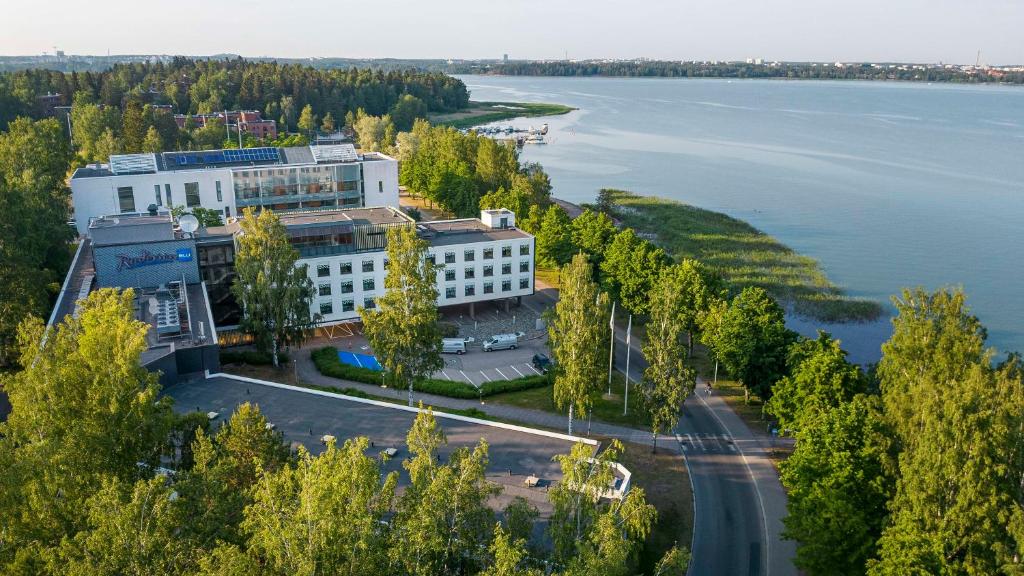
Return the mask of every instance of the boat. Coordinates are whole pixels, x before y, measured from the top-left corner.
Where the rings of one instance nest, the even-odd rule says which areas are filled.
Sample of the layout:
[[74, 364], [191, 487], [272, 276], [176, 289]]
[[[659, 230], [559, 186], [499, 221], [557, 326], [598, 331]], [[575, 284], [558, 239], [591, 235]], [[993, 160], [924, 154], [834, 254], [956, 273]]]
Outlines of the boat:
[[532, 134], [525, 139], [525, 144], [532, 144], [539, 145], [546, 144], [546, 142], [543, 135], [539, 134]]

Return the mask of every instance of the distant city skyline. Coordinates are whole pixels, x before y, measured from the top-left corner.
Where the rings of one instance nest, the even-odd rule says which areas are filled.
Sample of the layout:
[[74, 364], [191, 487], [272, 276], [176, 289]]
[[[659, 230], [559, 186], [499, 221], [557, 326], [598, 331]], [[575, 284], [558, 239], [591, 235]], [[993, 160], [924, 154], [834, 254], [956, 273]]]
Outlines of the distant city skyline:
[[1024, 37], [1018, 26], [1024, 19], [1024, 1], [996, 0], [968, 3], [953, 0], [866, 0], [823, 3], [806, 0], [778, 0], [768, 3], [751, 0], [677, 2], [654, 0], [632, 7], [608, 0], [572, 1], [510, 0], [439, 0], [431, 3], [403, 0], [372, 3], [320, 0], [292, 3], [264, 0], [232, 3], [186, 0], [153, 9], [125, 0], [95, 0], [86, 8], [66, 0], [21, 4], [5, 13], [5, 34], [0, 37], [0, 55], [34, 55], [61, 50], [68, 54], [161, 54], [208, 55], [228, 52], [250, 57], [310, 57], [466, 59], [500, 58], [507, 53], [511, 59], [589, 59], [740, 60], [757, 57], [769, 61], [975, 63], [979, 49], [983, 65], [1024, 64]]

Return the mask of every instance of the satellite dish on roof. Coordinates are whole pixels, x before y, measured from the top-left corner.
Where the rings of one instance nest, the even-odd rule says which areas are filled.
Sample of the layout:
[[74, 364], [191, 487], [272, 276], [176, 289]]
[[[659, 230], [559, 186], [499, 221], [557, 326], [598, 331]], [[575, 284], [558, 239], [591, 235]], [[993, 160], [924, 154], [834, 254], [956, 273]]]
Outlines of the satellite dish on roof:
[[179, 217], [178, 223], [183, 232], [190, 234], [194, 233], [199, 227], [199, 220], [193, 214], [185, 214]]

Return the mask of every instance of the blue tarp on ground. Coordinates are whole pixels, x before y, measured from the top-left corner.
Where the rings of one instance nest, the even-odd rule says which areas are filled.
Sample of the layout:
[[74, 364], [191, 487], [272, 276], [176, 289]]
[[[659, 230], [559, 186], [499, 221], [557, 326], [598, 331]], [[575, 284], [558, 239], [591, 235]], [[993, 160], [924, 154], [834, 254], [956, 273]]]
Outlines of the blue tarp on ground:
[[374, 356], [343, 351], [338, 350], [338, 354], [339, 360], [343, 363], [358, 367], [367, 368], [372, 370], [381, 371], [382, 367]]

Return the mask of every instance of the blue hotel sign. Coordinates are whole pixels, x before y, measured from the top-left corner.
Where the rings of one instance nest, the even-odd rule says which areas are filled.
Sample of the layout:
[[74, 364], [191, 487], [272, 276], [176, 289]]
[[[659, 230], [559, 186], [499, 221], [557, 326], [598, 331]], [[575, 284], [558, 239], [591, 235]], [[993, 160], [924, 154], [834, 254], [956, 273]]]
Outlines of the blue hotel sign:
[[166, 252], [164, 253], [153, 253], [147, 250], [142, 250], [138, 255], [129, 255], [121, 254], [117, 256], [117, 262], [116, 271], [119, 272], [150, 266], [166, 264], [174, 262], [188, 262], [192, 261], [193, 257], [191, 248], [179, 248], [174, 254]]

